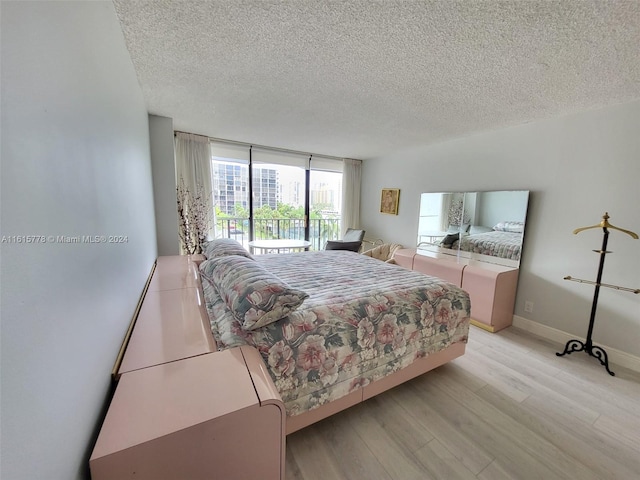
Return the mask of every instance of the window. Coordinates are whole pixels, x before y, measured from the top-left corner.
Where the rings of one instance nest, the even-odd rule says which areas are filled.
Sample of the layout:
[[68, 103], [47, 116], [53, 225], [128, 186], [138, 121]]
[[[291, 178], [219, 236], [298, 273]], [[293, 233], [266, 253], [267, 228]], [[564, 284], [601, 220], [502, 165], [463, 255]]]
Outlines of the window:
[[263, 148], [211, 142], [213, 198], [216, 211], [216, 233], [217, 237], [234, 238], [247, 247], [249, 240], [279, 238], [304, 239], [312, 241], [312, 249], [323, 249], [327, 240], [339, 238], [342, 200], [342, 160], [333, 159]]
[[334, 240], [340, 238], [342, 203], [342, 162], [338, 161], [326, 162], [312, 157], [310, 173], [309, 218], [309, 238], [312, 242], [312, 248], [316, 250], [322, 250], [327, 240]]

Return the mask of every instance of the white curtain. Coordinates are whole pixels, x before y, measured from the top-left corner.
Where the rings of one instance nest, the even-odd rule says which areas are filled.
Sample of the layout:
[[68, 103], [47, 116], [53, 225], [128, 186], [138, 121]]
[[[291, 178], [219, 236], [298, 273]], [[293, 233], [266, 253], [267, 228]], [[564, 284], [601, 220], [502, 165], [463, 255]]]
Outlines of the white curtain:
[[342, 236], [346, 232], [347, 228], [360, 229], [360, 205], [361, 179], [362, 161], [353, 159], [344, 159], [342, 197], [343, 198], [341, 224]]
[[175, 148], [176, 178], [178, 185], [183, 182], [184, 187], [188, 188], [190, 192], [196, 192], [200, 190], [206, 203], [205, 208], [210, 214], [209, 230], [208, 234], [209, 238], [215, 238], [215, 210], [212, 203], [212, 187], [210, 141], [208, 137], [178, 132], [177, 131], [175, 139]]

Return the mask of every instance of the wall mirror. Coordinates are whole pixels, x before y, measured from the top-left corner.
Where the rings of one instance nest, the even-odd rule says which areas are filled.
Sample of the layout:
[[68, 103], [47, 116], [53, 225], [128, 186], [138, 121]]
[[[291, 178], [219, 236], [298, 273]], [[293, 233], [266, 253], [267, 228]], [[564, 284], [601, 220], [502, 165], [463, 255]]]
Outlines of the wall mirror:
[[504, 265], [518, 267], [521, 257], [529, 195], [529, 191], [488, 191], [486, 192], [438, 192], [421, 194], [417, 244], [419, 250], [423, 250]]

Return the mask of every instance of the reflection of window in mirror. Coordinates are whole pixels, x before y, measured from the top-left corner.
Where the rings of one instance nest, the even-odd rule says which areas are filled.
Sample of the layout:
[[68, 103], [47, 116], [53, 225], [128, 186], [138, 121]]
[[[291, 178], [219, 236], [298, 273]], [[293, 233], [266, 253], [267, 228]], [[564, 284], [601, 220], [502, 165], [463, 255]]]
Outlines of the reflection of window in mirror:
[[419, 224], [418, 231], [418, 244], [431, 245], [439, 245], [444, 236], [446, 236], [450, 223], [450, 219], [451, 193], [425, 193], [421, 195]]

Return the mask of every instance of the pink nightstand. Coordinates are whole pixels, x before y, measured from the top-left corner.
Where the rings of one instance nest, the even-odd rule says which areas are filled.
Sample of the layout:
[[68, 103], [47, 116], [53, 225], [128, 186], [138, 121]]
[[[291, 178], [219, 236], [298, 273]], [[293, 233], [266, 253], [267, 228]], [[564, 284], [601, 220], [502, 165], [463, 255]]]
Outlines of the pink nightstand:
[[250, 373], [248, 366], [261, 361], [257, 351], [249, 347], [240, 347], [125, 373], [121, 377], [90, 460], [91, 480], [115, 480], [134, 479], [138, 480], [185, 479], [284, 479], [285, 409], [271, 379]]
[[190, 256], [162, 256], [157, 259], [157, 265], [142, 304], [116, 377], [124, 373], [212, 352], [217, 350], [211, 331], [203, 295], [199, 285], [199, 274], [197, 266]]

